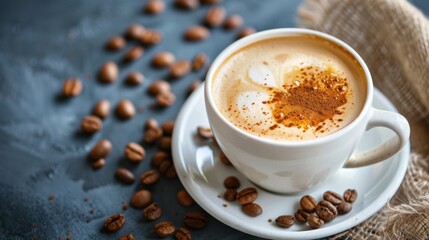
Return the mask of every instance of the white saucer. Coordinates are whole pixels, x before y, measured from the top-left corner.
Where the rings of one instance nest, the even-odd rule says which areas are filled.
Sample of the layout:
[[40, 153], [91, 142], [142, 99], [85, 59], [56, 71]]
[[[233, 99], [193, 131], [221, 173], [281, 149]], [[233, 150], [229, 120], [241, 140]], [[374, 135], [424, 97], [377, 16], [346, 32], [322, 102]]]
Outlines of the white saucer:
[[[190, 97], [184, 105], [177, 119], [173, 136], [173, 152], [174, 162], [179, 178], [188, 192], [203, 209], [223, 223], [240, 231], [257, 236], [270, 239], [309, 239], [326, 237], [346, 230], [366, 220], [384, 206], [390, 197], [395, 193], [403, 179], [407, 168], [410, 149], [409, 144], [400, 152], [387, 160], [371, 166], [354, 169], [341, 169], [333, 179], [318, 189], [307, 193], [321, 201], [323, 192], [332, 190], [342, 194], [347, 188], [356, 188], [359, 194], [358, 200], [353, 204], [353, 210], [347, 214], [336, 218], [332, 221], [315, 230], [310, 230], [306, 224], [296, 224], [288, 229], [278, 228], [273, 221], [280, 215], [293, 214], [299, 207], [299, 200], [303, 194], [291, 195], [280, 195], [268, 192], [256, 186], [248, 180], [234, 168], [226, 166], [219, 161], [217, 151], [213, 144], [203, 143], [196, 135], [196, 127], [201, 126], [209, 126], [206, 114], [202, 84]], [[238, 204], [225, 201], [222, 197], [225, 190], [223, 183], [225, 178], [232, 175], [238, 177], [241, 182], [240, 189], [250, 186], [257, 187], [259, 195], [256, 201], [263, 209], [263, 213], [257, 217], [250, 217], [244, 214]], [[386, 129], [377, 128], [365, 133], [358, 149], [366, 149], [390, 138], [394, 135]], [[394, 107], [382, 93], [375, 88], [373, 106], [380, 109], [396, 111]]]

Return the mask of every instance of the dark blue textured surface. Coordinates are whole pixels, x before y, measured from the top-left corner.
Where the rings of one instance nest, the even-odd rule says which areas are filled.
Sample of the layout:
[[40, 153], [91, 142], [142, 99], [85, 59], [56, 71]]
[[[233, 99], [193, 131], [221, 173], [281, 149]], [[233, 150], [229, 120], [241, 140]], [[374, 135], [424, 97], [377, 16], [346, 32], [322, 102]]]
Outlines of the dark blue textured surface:
[[[131, 232], [139, 239], [149, 239], [156, 238], [152, 230], [153, 223], [146, 223], [142, 216], [142, 211], [131, 208], [126, 211], [122, 211], [122, 203], [128, 203], [135, 190], [142, 187], [137, 183], [130, 186], [121, 185], [114, 177], [114, 171], [120, 166], [129, 168], [138, 176], [148, 168], [154, 148], [149, 148], [146, 160], [138, 165], [132, 165], [123, 159], [123, 148], [130, 141], [141, 142], [143, 123], [151, 116], [161, 122], [175, 118], [186, 98], [186, 88], [195, 79], [201, 78], [205, 72], [193, 73], [184, 78], [172, 81], [172, 86], [177, 98], [176, 104], [164, 111], [150, 110], [149, 105], [155, 101], [146, 94], [146, 88], [152, 80], [166, 78], [165, 70], [154, 70], [148, 64], [154, 53], [164, 50], [173, 51], [177, 58], [192, 59], [197, 52], [203, 51], [213, 59], [218, 53], [235, 39], [236, 33], [214, 29], [209, 40], [199, 43], [185, 43], [181, 35], [186, 28], [201, 21], [207, 8], [203, 7], [191, 12], [178, 11], [172, 7], [171, 0], [167, 1], [167, 10], [159, 16], [147, 16], [142, 13], [143, 2], [135, 0], [119, 1], [108, 0], [34, 1], [15, 0], [2, 3], [0, 13], [0, 239], [65, 239], [68, 233], [72, 239], [117, 239], [122, 233]], [[120, 80], [108, 86], [99, 84], [96, 80], [96, 74], [100, 65], [107, 60], [119, 61], [125, 50], [118, 53], [109, 53], [103, 50], [104, 41], [114, 35], [122, 33], [127, 26], [134, 22], [160, 30], [164, 36], [162, 44], [146, 49], [144, 57], [132, 64], [121, 66]], [[229, 13], [238, 13], [244, 17], [245, 25], [253, 26], [258, 30], [295, 26], [295, 11], [300, 1], [225, 0], [223, 4]], [[92, 106], [101, 98], [107, 98], [114, 106], [121, 99], [126, 98], [132, 100], [136, 106], [145, 110], [129, 121], [121, 121], [112, 115], [105, 121], [103, 130], [91, 137], [85, 137], [78, 132], [81, 118], [90, 113]], [[163, 180], [149, 189], [153, 192], [154, 198], [164, 209], [163, 219], [168, 219], [181, 226], [184, 213], [188, 210], [180, 206], [175, 199], [176, 191], [182, 187], [179, 180]], [[195, 239], [254, 239], [211, 218], [206, 229], [193, 232]], [[113, 143], [114, 149], [107, 159], [107, 165], [99, 171], [93, 171], [86, 159], [87, 152], [100, 138], [109, 138]], [[59, 98], [64, 78], [75, 76], [83, 79], [84, 89], [82, 95], [67, 102]], [[127, 224], [118, 233], [108, 235], [102, 232], [102, 224], [105, 218], [115, 212], [123, 212], [127, 218]], [[124, 75], [131, 70], [140, 70], [146, 77], [145, 84], [136, 88], [127, 87], [123, 82]], [[428, 14], [429, 3], [425, 0], [413, 2]], [[51, 192], [55, 197], [53, 201], [47, 200]]]

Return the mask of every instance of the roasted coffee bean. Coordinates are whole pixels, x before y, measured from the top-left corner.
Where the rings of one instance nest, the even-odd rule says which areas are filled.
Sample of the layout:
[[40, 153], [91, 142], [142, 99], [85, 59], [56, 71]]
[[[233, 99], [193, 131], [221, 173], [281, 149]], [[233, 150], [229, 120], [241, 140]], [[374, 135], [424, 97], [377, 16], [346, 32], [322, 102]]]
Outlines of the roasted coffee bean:
[[172, 161], [170, 160], [166, 160], [161, 163], [159, 167], [159, 171], [167, 178], [169, 179], [173, 179], [173, 178], [177, 177], [177, 172], [176, 174], [175, 168]]
[[309, 213], [313, 213], [315, 210], [317, 205], [317, 201], [313, 197], [309, 195], [306, 195], [302, 197], [300, 201], [300, 205], [303, 210]]
[[197, 25], [196, 26], [192, 26], [187, 29], [184, 34], [185, 39], [189, 41], [201, 41], [207, 39], [210, 35], [210, 34], [209, 30], [205, 27]]
[[95, 116], [87, 116], [83, 118], [81, 122], [81, 130], [86, 133], [91, 134], [93, 134], [99, 131], [103, 126], [101, 119]]
[[92, 112], [93, 114], [101, 119], [105, 119], [109, 115], [110, 111], [110, 104], [108, 100], [104, 99], [103, 99], [99, 101], [98, 101], [96, 105], [94, 107]]
[[200, 211], [192, 211], [187, 213], [186, 214], [184, 220], [184, 224], [189, 227], [192, 228], [196, 229], [200, 229], [204, 228], [207, 224], [207, 218], [206, 214]]
[[117, 116], [123, 119], [128, 119], [134, 117], [135, 113], [136, 115], [136, 110], [133, 103], [130, 100], [124, 99], [117, 104], [116, 108], [116, 112]]
[[108, 232], [115, 232], [122, 228], [125, 223], [125, 216], [119, 213], [117, 213], [107, 218], [104, 222], [104, 229]]
[[171, 136], [172, 135], [175, 123], [175, 121], [171, 120], [167, 121], [162, 124], [163, 133], [167, 136]]
[[105, 164], [105, 159], [101, 158], [92, 163], [92, 168], [95, 170], [102, 168]]
[[326, 191], [323, 195], [323, 199], [330, 202], [331, 203], [335, 205], [337, 205], [341, 203], [342, 201], [341, 195], [340, 195], [337, 193], [330, 191]]
[[117, 51], [125, 47], [126, 43], [124, 38], [120, 36], [115, 36], [111, 38], [106, 42], [106, 48], [109, 50], [113, 51]]
[[163, 37], [161, 33], [159, 31], [146, 29], [142, 34], [139, 39], [143, 44], [148, 45], [152, 45], [160, 43], [162, 41]]
[[144, 8], [145, 13], [155, 15], [160, 13], [164, 11], [165, 7], [165, 4], [163, 0], [149, 0], [151, 1], [147, 2]]
[[164, 108], [173, 105], [176, 99], [175, 95], [171, 92], [162, 92], [156, 96], [157, 105]]
[[126, 157], [126, 158], [132, 162], [139, 162], [143, 160], [145, 156], [145, 149], [140, 145], [136, 143], [133, 142], [129, 142], [125, 148], [124, 153]]
[[255, 203], [250, 203], [248, 204], [242, 205], [242, 211], [246, 214], [250, 216], [255, 217], [261, 214], [262, 214], [262, 210], [261, 206]]
[[156, 220], [160, 218], [162, 214], [162, 210], [157, 203], [153, 203], [149, 205], [143, 210], [143, 211], [145, 219], [152, 221]]
[[235, 189], [227, 189], [224, 194], [224, 199], [230, 202], [232, 202], [236, 200], [237, 192], [237, 190]]
[[155, 232], [158, 237], [163, 237], [161, 238], [167, 237], [171, 235], [175, 232], [175, 228], [174, 224], [168, 221], [163, 221], [158, 223], [154, 226], [154, 228]]
[[162, 129], [158, 127], [159, 128], [150, 128], [145, 131], [143, 138], [144, 142], [148, 144], [152, 144], [159, 139], [162, 135]]
[[217, 27], [221, 25], [225, 18], [226, 14], [225, 10], [223, 7], [219, 6], [214, 6], [216, 7], [211, 7], [207, 12], [205, 16], [205, 24], [210, 27]]
[[161, 80], [155, 80], [148, 88], [148, 93], [153, 96], [155, 96], [161, 93], [168, 92], [172, 91], [171, 90], [170, 82], [169, 84], [167, 81]]
[[127, 233], [129, 234], [122, 235], [119, 240], [136, 240], [136, 239], [131, 233]]
[[144, 50], [143, 48], [139, 46], [135, 46], [125, 53], [122, 60], [125, 62], [130, 62], [136, 60], [142, 56], [144, 52]]
[[250, 27], [246, 27], [241, 30], [240, 31], [237, 36], [238, 39], [243, 38], [256, 32], [256, 30], [254, 28]]
[[178, 240], [190, 240], [192, 239], [192, 235], [190, 231], [185, 228], [182, 227], [178, 229], [175, 234], [175, 239]]
[[182, 206], [187, 207], [188, 207], [194, 204], [195, 202], [189, 194], [185, 189], [182, 189], [178, 191], [176, 196], [178, 201]]
[[295, 212], [295, 217], [298, 221], [303, 223], [307, 221], [307, 217], [308, 218], [310, 214], [305, 211], [301, 209], [298, 209], [296, 213]]
[[154, 67], [161, 68], [167, 67], [174, 63], [175, 59], [174, 55], [170, 52], [159, 52], [154, 56], [152, 60], [152, 64]]
[[352, 204], [348, 202], [344, 201], [342, 202], [337, 206], [338, 214], [346, 214], [352, 210]]
[[235, 29], [239, 27], [243, 24], [243, 19], [240, 15], [236, 14], [233, 15], [229, 16], [228, 16], [224, 22], [223, 26], [224, 26], [225, 29], [230, 30]]
[[221, 2], [221, 0], [200, 0], [201, 3], [204, 4], [210, 5], [215, 4], [217, 4]]
[[158, 151], [157, 153], [156, 151], [152, 157], [151, 162], [152, 166], [157, 167], [159, 167], [162, 162], [165, 161], [170, 161], [172, 160], [171, 155], [167, 153], [162, 151]]
[[219, 154], [219, 158], [222, 163], [223, 164], [227, 166], [232, 166], [232, 163], [230, 161], [222, 151], [220, 151]]
[[120, 168], [116, 170], [115, 175], [117, 178], [119, 180], [124, 183], [129, 184], [130, 184], [134, 183], [135, 179], [134, 174], [128, 170], [124, 168]]
[[237, 200], [239, 204], [243, 205], [248, 204], [256, 200], [258, 196], [258, 193], [256, 189], [257, 188], [249, 187], [242, 190], [237, 193]]
[[196, 90], [199, 86], [201, 84], [201, 80], [194, 80], [188, 87], [187, 92], [188, 90], [188, 94], [190, 94]]
[[159, 125], [158, 124], [157, 120], [152, 118], [150, 118], [146, 121], [144, 129], [146, 130], [152, 128], [158, 128]]
[[315, 216], [311, 215], [309, 217], [308, 215], [307, 221], [309, 226], [313, 229], [317, 229], [321, 227], [324, 223], [325, 222], [321, 219]]
[[96, 144], [94, 146], [90, 152], [89, 155], [90, 159], [94, 160], [98, 160], [98, 159], [107, 157], [110, 152], [112, 149], [112, 144], [109, 140], [103, 139]]
[[345, 201], [348, 202], [352, 203], [356, 200], [358, 196], [358, 192], [354, 189], [348, 189], [344, 192], [343, 196]]
[[209, 127], [201, 127], [200, 125], [197, 129], [197, 132], [200, 137], [204, 139], [209, 139], [213, 138], [213, 133]]
[[100, 68], [99, 75], [99, 80], [104, 83], [111, 83], [117, 80], [119, 74], [119, 70], [117, 65], [113, 62], [107, 62]]
[[319, 217], [326, 222], [330, 221], [335, 218], [338, 214], [338, 212], [335, 206], [331, 203], [325, 200], [321, 200], [316, 207], [315, 211], [318, 216]]
[[131, 24], [127, 29], [125, 33], [125, 35], [127, 38], [136, 40], [139, 39], [145, 30], [146, 29], [142, 26], [138, 24]]
[[171, 150], [171, 145], [172, 141], [171, 137], [165, 136], [166, 137], [162, 137], [159, 142], [159, 145], [158, 145], [161, 150]]
[[141, 190], [137, 192], [136, 192], [132, 198], [131, 201], [131, 205], [136, 208], [143, 208], [149, 205], [152, 201], [152, 194], [150, 191], [146, 190]]
[[144, 77], [141, 73], [137, 71], [133, 71], [128, 74], [125, 79], [125, 82], [130, 85], [139, 85], [144, 82]]
[[231, 176], [227, 177], [224, 181], [224, 186], [228, 189], [238, 189], [240, 187], [240, 183], [239, 179], [233, 176]]
[[66, 80], [63, 85], [63, 95], [66, 97], [71, 97], [78, 96], [81, 92], [83, 87], [81, 82], [80, 79], [74, 78], [70, 78]]
[[179, 78], [184, 76], [188, 74], [189, 73], [191, 69], [191, 65], [189, 61], [187, 60], [179, 60], [171, 65], [169, 69], [169, 73], [171, 77], [175, 78]]
[[192, 68], [194, 71], [198, 71], [203, 68], [206, 63], [207, 63], [208, 59], [207, 55], [203, 53], [198, 53], [195, 57], [192, 62]]
[[199, 1], [197, 0], [175, 0], [174, 2], [175, 6], [181, 9], [188, 10], [196, 9], [199, 5]]
[[150, 185], [154, 184], [159, 181], [160, 177], [160, 173], [157, 170], [153, 169], [151, 170], [149, 170], [144, 173], [143, 174], [141, 177], [141, 183], [145, 185]]
[[288, 228], [294, 225], [295, 221], [293, 216], [289, 215], [283, 215], [278, 217], [277, 217], [275, 221], [278, 227]]

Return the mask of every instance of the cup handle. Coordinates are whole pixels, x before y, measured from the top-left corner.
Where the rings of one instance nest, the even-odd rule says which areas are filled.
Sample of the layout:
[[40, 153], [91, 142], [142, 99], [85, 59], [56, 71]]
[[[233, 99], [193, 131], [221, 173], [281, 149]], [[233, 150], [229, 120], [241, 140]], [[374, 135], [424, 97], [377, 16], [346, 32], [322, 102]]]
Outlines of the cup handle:
[[408, 141], [410, 133], [410, 127], [408, 121], [401, 115], [397, 113], [373, 108], [369, 110], [371, 115], [367, 125], [366, 130], [376, 127], [385, 127], [391, 129], [396, 135], [396, 136], [385, 142], [375, 147], [365, 151], [361, 152], [353, 153], [351, 157], [347, 161], [344, 166], [346, 168], [352, 168], [366, 166], [372, 164], [377, 163], [386, 159], [390, 157], [395, 154], [405, 146]]

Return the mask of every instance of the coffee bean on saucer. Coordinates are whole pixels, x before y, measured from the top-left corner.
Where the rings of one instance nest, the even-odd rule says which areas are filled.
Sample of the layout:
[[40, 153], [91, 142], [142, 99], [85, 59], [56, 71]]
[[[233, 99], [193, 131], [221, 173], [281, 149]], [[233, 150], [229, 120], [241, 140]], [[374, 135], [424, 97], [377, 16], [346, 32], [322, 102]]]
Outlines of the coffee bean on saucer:
[[152, 157], [151, 161], [151, 165], [155, 167], [159, 167], [162, 162], [165, 161], [171, 161], [171, 155], [163, 151], [158, 151], [157, 153], [156, 151]]
[[133, 103], [130, 100], [124, 99], [117, 104], [116, 108], [116, 112], [117, 116], [123, 119], [128, 119], [134, 117], [135, 113], [136, 115], [136, 110]]
[[107, 62], [100, 68], [98, 78], [99, 76], [99, 80], [104, 83], [111, 83], [117, 80], [119, 74], [119, 70], [117, 65], [113, 62], [109, 61], [111, 62]]
[[131, 24], [127, 29], [125, 33], [125, 36], [130, 39], [136, 40], [139, 39], [145, 30], [146, 29], [142, 26], [138, 24]]
[[231, 176], [227, 177], [224, 181], [224, 186], [228, 189], [238, 189], [240, 187], [240, 183], [239, 179], [233, 176]]
[[223, 7], [219, 6], [216, 6], [209, 8], [205, 16], [205, 24], [210, 27], [217, 27], [221, 25], [225, 18], [226, 14], [225, 10]]
[[159, 142], [159, 145], [158, 145], [160, 149], [165, 150], [171, 150], [171, 147], [172, 141], [171, 137], [165, 136], [161, 138]]
[[186, 214], [184, 220], [184, 224], [189, 227], [192, 228], [196, 229], [200, 229], [204, 228], [207, 224], [207, 218], [206, 214], [200, 211], [192, 211], [187, 213]]
[[256, 32], [256, 30], [254, 28], [250, 27], [246, 27], [239, 31], [237, 38], [239, 38], [237, 39], [243, 38]]
[[352, 210], [352, 204], [348, 202], [344, 201], [342, 202], [337, 206], [338, 214], [346, 214]]
[[207, 63], [208, 59], [207, 55], [203, 53], [198, 53], [194, 58], [192, 62], [192, 67], [193, 71], [198, 71], [203, 68], [206, 63]]
[[120, 168], [116, 170], [115, 175], [117, 178], [119, 180], [124, 183], [129, 184], [130, 184], [134, 183], [135, 179], [134, 174], [128, 170], [124, 168]]
[[104, 222], [104, 229], [108, 232], [115, 232], [122, 228], [124, 226], [125, 222], [125, 216], [119, 213], [117, 213], [107, 218]]
[[98, 101], [94, 107], [92, 112], [93, 114], [101, 119], [105, 119], [109, 115], [110, 111], [110, 104], [108, 100], [104, 99]]
[[318, 217], [322, 219], [325, 223], [326, 222], [333, 220], [338, 214], [338, 212], [335, 206], [331, 203], [325, 200], [321, 200], [317, 205], [315, 211]]
[[197, 128], [197, 132], [200, 137], [204, 139], [209, 139], [213, 138], [213, 134], [210, 128], [208, 127], [203, 127], [200, 126]]
[[136, 208], [143, 208], [149, 205], [152, 201], [152, 194], [150, 191], [146, 190], [141, 190], [137, 192], [136, 192], [132, 198], [131, 201], [131, 205]]
[[144, 49], [143, 48], [139, 46], [134, 46], [136, 47], [133, 47], [128, 51], [124, 55], [122, 60], [125, 62], [129, 62], [134, 61], [141, 57], [143, 55], [144, 51]]
[[105, 164], [105, 159], [101, 158], [92, 163], [92, 168], [95, 170], [102, 168]]
[[162, 214], [162, 210], [158, 204], [154, 202], [147, 206], [143, 211], [145, 219], [152, 221], [156, 220], [160, 218]]
[[68, 97], [73, 97], [78, 96], [81, 92], [83, 87], [81, 82], [80, 79], [76, 78], [70, 78], [66, 80], [63, 85], [63, 96]]
[[188, 90], [188, 94], [190, 94], [196, 90], [199, 86], [201, 84], [201, 80], [194, 80], [188, 87], [187, 92]]
[[109, 154], [112, 149], [112, 144], [109, 140], [105, 139], [102, 139], [96, 144], [94, 146], [91, 150], [89, 154], [89, 158], [92, 160], [97, 160], [101, 158], [105, 158]]
[[160, 13], [164, 11], [165, 7], [165, 4], [163, 0], [149, 0], [151, 1], [147, 2], [144, 8], [144, 12], [148, 14], [155, 15]]
[[158, 127], [156, 128], [150, 128], [146, 130], [143, 137], [143, 141], [148, 144], [152, 144], [159, 139], [160, 139], [163, 133], [162, 129]]
[[317, 229], [321, 227], [324, 223], [324, 221], [316, 216], [310, 215], [307, 219], [308, 225], [313, 229]]
[[190, 231], [185, 228], [181, 227], [176, 231], [175, 235], [175, 239], [178, 240], [190, 240], [192, 239], [192, 235]]
[[223, 164], [227, 166], [232, 166], [232, 163], [230, 161], [222, 151], [220, 151], [219, 154], [219, 158], [222, 163]]
[[326, 191], [323, 195], [323, 199], [327, 201], [328, 201], [334, 205], [337, 205], [341, 203], [342, 201], [341, 195], [339, 195], [339, 194], [332, 191]]
[[182, 189], [178, 191], [176, 196], [178, 201], [182, 206], [187, 207], [188, 207], [194, 204], [195, 202], [189, 194], [185, 189]]
[[160, 173], [155, 169], [151, 169], [153, 170], [149, 170], [143, 173], [141, 177], [141, 183], [145, 185], [150, 185], [154, 184], [159, 181], [160, 177]]
[[240, 27], [243, 23], [243, 19], [240, 15], [236, 14], [230, 16], [228, 16], [224, 22], [223, 27], [228, 30], [236, 29], [236, 28]]
[[157, 128], [159, 127], [158, 122], [156, 119], [150, 118], [146, 121], [144, 128], [146, 130], [152, 128]]
[[169, 84], [167, 81], [161, 80], [155, 80], [148, 88], [148, 93], [153, 96], [155, 96], [162, 93], [166, 92], [170, 92], [171, 90], [170, 82]]
[[175, 95], [171, 92], [162, 92], [156, 96], [157, 106], [164, 108], [173, 105], [176, 99]]
[[174, 55], [170, 52], [159, 52], [154, 56], [152, 60], [152, 64], [154, 67], [161, 68], [167, 67], [174, 63], [175, 59]]
[[157, 223], [154, 227], [155, 232], [157, 236], [162, 238], [167, 237], [171, 235], [175, 232], [175, 228], [174, 224], [169, 221], [164, 221]]
[[134, 85], [134, 86], [142, 84], [144, 81], [144, 75], [137, 71], [132, 71], [134, 72], [130, 72], [125, 78], [125, 82], [130, 85]]
[[167, 121], [162, 124], [163, 134], [167, 136], [171, 136], [172, 135], [175, 123], [176, 122], [172, 120], [168, 120], [170, 121]]
[[239, 204], [243, 205], [248, 204], [256, 200], [258, 196], [258, 193], [256, 189], [257, 188], [249, 187], [242, 190], [237, 193], [237, 200]]
[[307, 218], [311, 215], [305, 211], [301, 209], [298, 209], [296, 213], [295, 214], [295, 220], [296, 218], [299, 222], [303, 223], [307, 221]]
[[262, 210], [261, 206], [255, 203], [250, 203], [248, 204], [242, 205], [242, 211], [246, 214], [252, 217], [255, 217], [261, 214], [262, 214]]
[[191, 68], [191, 65], [189, 61], [184, 59], [180, 60], [179, 60], [171, 65], [169, 69], [169, 73], [172, 78], [178, 78], [182, 77], [186, 75], [190, 72]]
[[125, 148], [124, 153], [126, 157], [126, 158], [132, 162], [139, 162], [143, 160], [145, 156], [145, 149], [140, 145], [136, 143], [133, 142], [129, 142]]
[[309, 195], [306, 195], [302, 197], [300, 201], [300, 205], [303, 210], [309, 213], [313, 213], [315, 210], [317, 205], [317, 201], [313, 197]]
[[230, 202], [232, 202], [236, 200], [237, 192], [237, 190], [235, 189], [227, 189], [224, 194], [224, 199]]
[[289, 215], [283, 215], [278, 217], [277, 217], [275, 221], [278, 227], [288, 228], [294, 225], [295, 221], [293, 216]]
[[163, 37], [161, 33], [159, 31], [155, 30], [146, 29], [141, 35], [139, 39], [143, 44], [148, 45], [152, 45], [160, 43], [162, 41]]
[[124, 38], [120, 36], [115, 36], [111, 38], [106, 42], [106, 48], [109, 50], [113, 51], [117, 51], [123, 48], [124, 48], [126, 43]]
[[187, 29], [184, 34], [185, 39], [192, 42], [201, 41], [207, 39], [210, 35], [210, 34], [209, 30], [205, 27], [197, 25], [196, 26], [192, 26]]
[[354, 189], [348, 189], [344, 192], [343, 196], [345, 201], [352, 203], [356, 200], [358, 196], [358, 192]]
[[199, 5], [199, 1], [197, 0], [175, 0], [174, 2], [175, 6], [181, 9], [186, 10], [191, 10], [196, 9]]
[[119, 240], [136, 240], [136, 239], [131, 233], [127, 233], [127, 234], [121, 236]]
[[101, 119], [95, 116], [90, 115], [83, 118], [81, 122], [81, 130], [86, 133], [89, 134], [93, 134], [99, 131], [103, 126]]

